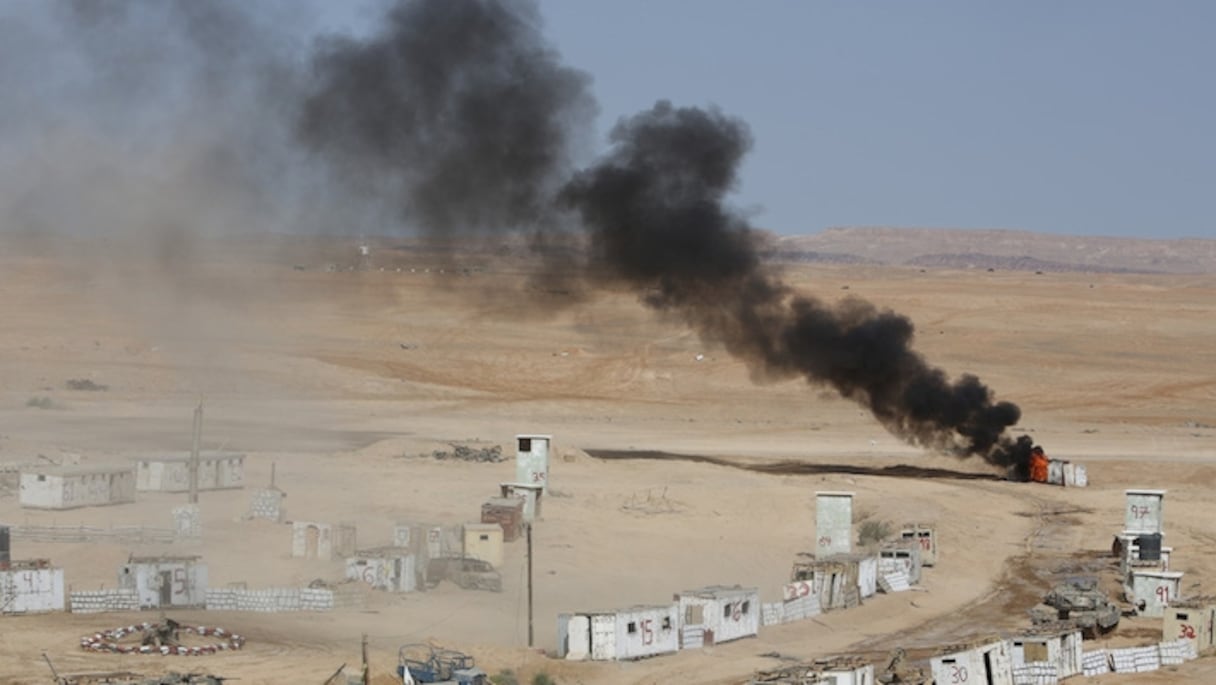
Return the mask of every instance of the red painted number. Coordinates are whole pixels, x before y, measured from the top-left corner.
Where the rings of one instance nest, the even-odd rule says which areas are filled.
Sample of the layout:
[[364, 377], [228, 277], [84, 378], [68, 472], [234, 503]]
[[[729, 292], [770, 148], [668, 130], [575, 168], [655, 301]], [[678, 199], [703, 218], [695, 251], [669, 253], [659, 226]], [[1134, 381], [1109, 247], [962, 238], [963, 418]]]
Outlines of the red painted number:
[[642, 641], [644, 645], [649, 645], [653, 643], [654, 639], [654, 633], [651, 619], [642, 620], [640, 625], [642, 636]]
[[1196, 631], [1193, 625], [1182, 624], [1179, 638], [1186, 639], [1196, 639]]
[[1169, 590], [1168, 586], [1160, 586], [1156, 588], [1156, 594], [1163, 604], [1168, 604], [1169, 600]]
[[1151, 510], [1148, 505], [1131, 505], [1130, 510], [1134, 519], [1142, 519], [1148, 517]]
[[821, 547], [827, 547], [831, 546], [832, 542], [831, 537], [827, 536], [823, 536], [818, 539], [818, 545]]
[[966, 667], [955, 665], [951, 667], [950, 682], [953, 684], [965, 683], [968, 679], [968, 673]]
[[931, 543], [930, 539], [926, 537], [922, 537], [920, 540], [920, 545], [923, 550], [927, 551], [931, 551]]

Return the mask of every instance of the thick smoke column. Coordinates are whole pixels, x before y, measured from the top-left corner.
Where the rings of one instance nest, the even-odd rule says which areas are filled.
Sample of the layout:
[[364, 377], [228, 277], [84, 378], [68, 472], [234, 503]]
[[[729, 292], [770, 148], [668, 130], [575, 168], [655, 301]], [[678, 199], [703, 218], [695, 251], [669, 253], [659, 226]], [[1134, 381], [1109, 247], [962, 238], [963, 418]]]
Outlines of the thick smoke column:
[[912, 350], [913, 325], [907, 318], [852, 297], [833, 307], [805, 294], [794, 292], [769, 272], [759, 258], [754, 231], [724, 204], [724, 196], [736, 185], [738, 164], [752, 142], [745, 124], [715, 111], [674, 107], [662, 101], [652, 109], [620, 122], [611, 133], [612, 150], [595, 166], [579, 174], [563, 191], [562, 202], [578, 211], [591, 236], [593, 277], [646, 291], [648, 305], [681, 316], [705, 338], [721, 343], [733, 354], [747, 361], [757, 374], [770, 378], [801, 376], [812, 383], [823, 384], [868, 407], [888, 430], [912, 443], [961, 455], [979, 455], [996, 465], [1021, 467], [1029, 457], [1029, 440], [1012, 441], [1005, 433], [1021, 416], [1017, 405], [994, 401], [992, 392], [974, 376], [966, 375], [954, 382]]
[[531, 3], [478, 0], [447, 0], [434, 2], [401, 2], [392, 8], [382, 29], [366, 41], [338, 37], [324, 43], [314, 60], [314, 81], [304, 108], [300, 132], [305, 142], [334, 162], [339, 179], [373, 198], [389, 196], [400, 212], [400, 219], [434, 235], [473, 231], [539, 228], [551, 224], [552, 194], [569, 173], [572, 148], [596, 111], [587, 75], [560, 64], [557, 54], [541, 39], [539, 13]]
[[555, 52], [543, 42], [533, 4], [484, 0], [402, 1], [390, 13], [386, 27], [367, 41], [335, 40], [326, 45], [314, 62], [317, 80], [305, 105], [300, 131], [305, 142], [371, 196], [395, 201], [402, 216], [436, 235], [503, 229], [552, 230], [555, 219], [566, 216], [586, 230], [590, 250], [581, 276], [590, 286], [631, 288], [651, 307], [681, 317], [702, 335], [748, 363], [757, 379], [804, 378], [867, 406], [887, 429], [911, 443], [1024, 470], [1030, 451], [1029, 439], [1012, 440], [1006, 432], [1021, 416], [1015, 404], [994, 401], [992, 392], [972, 375], [953, 381], [911, 349], [913, 327], [909, 319], [853, 297], [833, 306], [790, 289], [759, 258], [756, 232], [723, 201], [736, 184], [739, 163], [752, 144], [747, 126], [716, 111], [674, 107], [664, 102], [615, 126], [609, 150], [594, 166], [570, 176], [572, 145], [594, 106], [587, 92], [588, 77], [561, 65]]

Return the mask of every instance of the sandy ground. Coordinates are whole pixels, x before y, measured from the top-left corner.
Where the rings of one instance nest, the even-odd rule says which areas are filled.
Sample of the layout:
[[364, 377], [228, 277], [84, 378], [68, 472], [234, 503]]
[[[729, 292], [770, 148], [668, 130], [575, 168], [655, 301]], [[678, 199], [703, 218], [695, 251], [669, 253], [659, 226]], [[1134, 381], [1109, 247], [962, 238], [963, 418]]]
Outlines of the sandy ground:
[[[247, 452], [247, 489], [202, 494], [204, 540], [196, 545], [141, 548], [14, 542], [14, 558], [51, 557], [75, 590], [115, 586], [118, 567], [130, 553], [202, 553], [213, 584], [292, 585], [341, 577], [341, 563], [290, 559], [290, 527], [242, 520], [252, 488], [267, 483], [274, 463], [290, 519], [356, 522], [361, 546], [387, 545], [397, 520], [455, 524], [477, 520], [480, 504], [513, 475], [513, 463], [462, 464], [416, 456], [453, 442], [501, 445], [511, 455], [515, 433], [553, 433], [557, 449], [544, 516], [536, 528], [535, 649], [528, 649], [523, 544], [508, 545], [502, 594], [466, 591], [445, 585], [430, 593], [375, 597], [365, 611], [278, 615], [175, 612], [175, 618], [226, 626], [249, 637], [244, 652], [186, 661], [86, 654], [76, 649], [79, 636], [148, 615], [20, 616], [0, 618], [0, 682], [49, 683], [45, 652], [61, 671], [204, 669], [248, 683], [321, 682], [341, 664], [358, 665], [360, 634], [369, 635], [374, 674], [391, 673], [399, 644], [426, 640], [472, 652], [488, 671], [547, 672], [563, 683], [730, 683], [778, 663], [768, 652], [804, 658], [859, 651], [882, 663], [896, 645], [918, 650], [1026, 625], [1025, 613], [1059, 573], [1112, 566], [1101, 554], [1122, 524], [1124, 488], [1167, 488], [1166, 531], [1188, 593], [1213, 592], [1205, 577], [1216, 570], [1215, 504], [1209, 496], [1216, 469], [1216, 277], [959, 272], [829, 267], [791, 267], [788, 280], [829, 300], [856, 295], [908, 315], [918, 326], [917, 349], [951, 373], [974, 372], [1025, 411], [1022, 426], [1054, 456], [1086, 462], [1093, 487], [1075, 490], [1000, 481], [983, 463], [924, 453], [891, 437], [858, 407], [803, 381], [755, 383], [744, 366], [682, 326], [654, 315], [625, 293], [579, 303], [523, 298], [518, 275], [505, 267], [440, 273], [425, 256], [394, 252], [385, 272], [326, 272], [317, 253], [209, 252], [195, 262], [158, 268], [117, 258], [91, 260], [46, 244], [0, 250], [0, 461], [78, 458], [84, 463], [129, 463], [133, 457], [188, 448], [192, 406], [202, 394], [207, 405], [204, 445]], [[795, 553], [813, 547], [815, 490], [855, 491], [858, 517], [936, 524], [943, 556], [918, 592], [878, 597], [861, 608], [763, 630], [759, 638], [632, 663], [588, 664], [552, 661], [558, 612], [668, 601], [673, 592], [710, 583], [758, 586], [764, 601], [776, 601]], [[11, 523], [171, 525], [170, 510], [186, 496], [142, 493], [135, 504], [57, 512], [21, 509], [15, 496], [0, 497], [0, 520]], [[683, 459], [600, 461], [583, 451], [597, 448], [711, 455], [742, 465], [778, 460], [819, 465], [816, 473], [768, 473]], [[1216, 665], [1203, 660], [1134, 680], [1164, 683], [1216, 679]], [[1158, 619], [1124, 621], [1109, 645], [1148, 643], [1161, 637]], [[108, 385], [104, 393], [65, 390], [72, 377]], [[915, 466], [899, 478], [877, 472], [890, 464]], [[647, 513], [624, 507], [642, 499], [661, 504]], [[32, 397], [50, 397], [51, 409], [26, 406]]]

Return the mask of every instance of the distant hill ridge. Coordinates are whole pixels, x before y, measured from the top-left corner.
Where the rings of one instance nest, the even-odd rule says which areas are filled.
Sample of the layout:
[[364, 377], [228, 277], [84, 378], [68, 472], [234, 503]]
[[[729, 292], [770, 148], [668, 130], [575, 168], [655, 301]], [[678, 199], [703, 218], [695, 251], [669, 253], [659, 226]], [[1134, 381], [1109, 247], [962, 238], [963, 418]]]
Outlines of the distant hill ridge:
[[1216, 239], [1151, 239], [1061, 235], [1018, 230], [875, 227], [839, 227], [827, 229], [817, 234], [798, 236], [774, 236], [767, 256], [782, 261], [902, 265], [943, 268], [988, 268], [1010, 270], [1099, 272], [1178, 273], [1216, 273]]

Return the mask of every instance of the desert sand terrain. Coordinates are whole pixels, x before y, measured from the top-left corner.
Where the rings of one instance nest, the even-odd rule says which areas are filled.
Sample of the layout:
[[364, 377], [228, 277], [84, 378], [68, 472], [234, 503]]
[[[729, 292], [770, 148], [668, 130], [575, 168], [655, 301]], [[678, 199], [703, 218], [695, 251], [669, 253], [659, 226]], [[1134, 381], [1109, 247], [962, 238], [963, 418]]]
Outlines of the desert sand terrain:
[[[557, 450], [543, 518], [535, 527], [535, 649], [527, 648], [523, 543], [508, 544], [503, 593], [463, 591], [447, 584], [427, 593], [372, 597], [366, 610], [310, 614], [172, 612], [175, 619], [226, 626], [249, 638], [244, 651], [188, 660], [81, 653], [78, 637], [149, 616], [40, 614], [0, 618], [0, 683], [50, 683], [44, 651], [61, 671], [205, 669], [243, 683], [320, 683], [343, 662], [358, 669], [360, 634], [368, 634], [375, 682], [389, 682], [400, 644], [427, 640], [471, 652], [488, 672], [548, 673], [562, 683], [733, 683], [777, 662], [768, 652], [802, 658], [857, 652], [883, 663], [897, 645], [913, 654], [980, 634], [1015, 631], [1058, 572], [1110, 568], [1110, 536], [1122, 527], [1125, 487], [1167, 488], [1165, 529], [1187, 593], [1214, 592], [1216, 444], [1216, 276], [958, 271], [893, 267], [790, 266], [788, 281], [829, 301], [853, 295], [907, 315], [917, 325], [916, 349], [953, 375], [972, 372], [1024, 410], [1021, 426], [1053, 456], [1086, 463], [1092, 487], [1078, 490], [1011, 482], [982, 462], [926, 453], [887, 434], [863, 408], [800, 380], [753, 379], [743, 364], [625, 294], [606, 294], [581, 302], [520, 296], [522, 277], [508, 262], [469, 272], [444, 268], [424, 253], [377, 249], [369, 271], [328, 271], [325, 263], [352, 263], [356, 244], [335, 239], [284, 250], [233, 244], [158, 264], [75, 245], [7, 243], [0, 251], [0, 461], [80, 459], [81, 463], [129, 464], [134, 457], [188, 449], [192, 407], [205, 400], [204, 446], [249, 454], [245, 490], [202, 493], [203, 539], [198, 544], [140, 548], [13, 542], [14, 559], [51, 558], [75, 590], [115, 586], [117, 569], [131, 553], [201, 553], [213, 585], [291, 586], [342, 578], [342, 563], [290, 559], [290, 526], [243, 519], [252, 489], [268, 483], [273, 463], [290, 519], [356, 522], [360, 546], [388, 545], [395, 521], [455, 524], [477, 520], [480, 504], [513, 476], [514, 463], [462, 463], [420, 456], [452, 443], [498, 445], [511, 455], [515, 433], [552, 433]], [[588, 664], [552, 660], [558, 612], [668, 601], [675, 591], [710, 584], [758, 585], [763, 601], [776, 601], [795, 554], [813, 547], [815, 490], [853, 490], [859, 518], [936, 524], [943, 556], [916, 592], [877, 596], [860, 608], [763, 630], [758, 638], [638, 662]], [[0, 522], [171, 526], [170, 510], [187, 496], [141, 493], [134, 504], [56, 512], [22, 509], [13, 492], [0, 499]], [[748, 465], [789, 462], [772, 472], [678, 459], [602, 460], [588, 455], [594, 449], [662, 451]], [[1203, 659], [1134, 680], [1145, 684], [1216, 680], [1216, 663]], [[1108, 644], [1146, 644], [1160, 638], [1159, 619], [1125, 619]], [[64, 389], [74, 377], [109, 386], [102, 393]], [[623, 506], [641, 499], [659, 502], [648, 512]], [[33, 397], [50, 397], [49, 409], [26, 405]], [[1133, 682], [1123, 675], [1092, 682]]]

